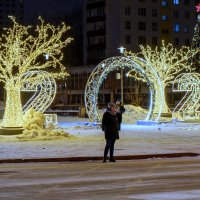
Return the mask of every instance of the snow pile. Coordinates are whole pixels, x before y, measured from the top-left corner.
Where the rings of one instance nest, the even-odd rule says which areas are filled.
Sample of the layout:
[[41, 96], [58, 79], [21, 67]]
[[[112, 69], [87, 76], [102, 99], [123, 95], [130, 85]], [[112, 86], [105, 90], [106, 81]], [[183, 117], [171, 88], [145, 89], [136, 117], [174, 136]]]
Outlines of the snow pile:
[[146, 118], [148, 111], [148, 110], [142, 108], [137, 106], [130, 105], [126, 105], [124, 106], [126, 110], [122, 117], [123, 120], [122, 123], [134, 123], [138, 120], [144, 120]]
[[[131, 124], [136, 122], [138, 120], [142, 120], [146, 118], [148, 111], [149, 110], [146, 110], [140, 107], [131, 105], [124, 105], [125, 109], [125, 111], [122, 116], [122, 123], [131, 123]], [[103, 114], [106, 110], [107, 109], [102, 109], [100, 110], [99, 111], [100, 116], [102, 119]]]
[[[147, 118], [148, 110], [145, 109], [138, 106], [130, 105], [124, 105], [125, 109], [125, 111], [122, 116], [122, 123], [125, 123], [132, 124], [136, 123], [137, 120], [145, 120], [146, 116]], [[170, 118], [164, 117], [160, 117], [160, 120], [158, 121], [169, 121], [172, 119]], [[106, 110], [107, 109], [101, 109], [103, 110], [99, 110], [100, 117], [102, 118], [103, 114]]]
[[69, 133], [65, 132], [60, 128], [59, 129], [54, 126], [48, 126], [48, 128], [44, 128], [45, 121], [45, 117], [43, 113], [35, 111], [35, 110], [31, 108], [25, 113], [24, 118], [25, 125], [25, 129], [22, 134], [21, 134], [16, 137], [20, 140], [47, 140], [60, 139], [64, 138], [69, 137]]

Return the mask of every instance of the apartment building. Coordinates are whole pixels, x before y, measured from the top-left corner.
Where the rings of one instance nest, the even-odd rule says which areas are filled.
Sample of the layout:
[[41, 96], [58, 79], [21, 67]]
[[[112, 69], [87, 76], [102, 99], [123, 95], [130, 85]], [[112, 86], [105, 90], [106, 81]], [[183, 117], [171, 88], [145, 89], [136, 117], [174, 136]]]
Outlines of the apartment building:
[[21, 23], [25, 22], [24, 21], [24, 0], [0, 0], [0, 26], [2, 27], [6, 27], [10, 25], [11, 21], [8, 17], [8, 16], [12, 16], [16, 17], [17, 21]]
[[135, 52], [140, 51], [139, 44], [155, 46], [160, 44], [161, 40], [174, 44], [177, 48], [183, 45], [191, 45], [192, 35], [193, 37], [193, 31], [196, 21], [196, 12], [195, 5], [199, 2], [195, 0], [119, 0], [86, 0], [84, 7], [83, 44], [84, 64], [97, 64], [102, 60], [109, 57], [119, 55], [118, 51], [118, 47], [123, 46], [128, 50]]

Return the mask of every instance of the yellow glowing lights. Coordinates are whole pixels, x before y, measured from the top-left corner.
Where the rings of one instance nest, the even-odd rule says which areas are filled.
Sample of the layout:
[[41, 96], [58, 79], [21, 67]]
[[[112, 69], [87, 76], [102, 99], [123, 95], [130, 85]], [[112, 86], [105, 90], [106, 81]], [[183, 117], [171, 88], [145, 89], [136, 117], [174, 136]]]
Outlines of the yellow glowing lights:
[[[192, 119], [199, 119], [200, 115], [200, 110], [199, 112], [200, 104], [200, 74], [196, 73], [183, 73], [185, 74], [181, 74], [175, 78], [173, 85], [173, 91], [176, 92], [185, 92], [185, 94], [183, 98], [181, 100], [176, 106], [173, 111], [173, 118], [179, 118], [180, 115], [183, 120]], [[178, 116], [176, 116], [177, 114], [178, 112]]]
[[[146, 62], [147, 63], [141, 62], [140, 65], [144, 67], [145, 73], [155, 84], [155, 88], [157, 88], [155, 91], [156, 92], [155, 97], [155, 105], [156, 107], [154, 111], [159, 113], [161, 99], [163, 99], [163, 102], [162, 113], [166, 113], [170, 112], [170, 111], [165, 100], [165, 88], [172, 83], [175, 77], [179, 74], [184, 71], [190, 71], [194, 70], [193, 63], [189, 62], [188, 62], [190, 58], [194, 56], [197, 52], [197, 50], [190, 49], [189, 47], [183, 46], [182, 48], [178, 49], [174, 48], [172, 44], [168, 43], [169, 44], [165, 44], [163, 40], [160, 48], [156, 47], [155, 49], [147, 45], [145, 48], [142, 44], [140, 47], [141, 49], [141, 52], [137, 54], [130, 52], [125, 52], [125, 55], [130, 56], [130, 55], [143, 57]], [[154, 76], [149, 76], [149, 69], [145, 67], [147, 64], [153, 67], [154, 71], [155, 70], [159, 77], [161, 81], [160, 83], [156, 81]], [[133, 72], [135, 78], [139, 80], [143, 80], [143, 78], [140, 74]], [[158, 90], [161, 86], [163, 97], [160, 96], [160, 93], [156, 94]]]
[[[21, 91], [30, 92], [35, 92], [34, 94], [29, 100], [23, 107], [23, 112], [27, 112], [30, 108], [34, 108], [35, 112], [36, 111], [44, 112], [51, 104], [56, 94], [56, 84], [55, 79], [54, 79], [51, 77], [49, 77], [49, 73], [41, 70], [39, 71], [30, 71], [23, 75], [23, 83], [21, 87]], [[32, 82], [28, 81], [31, 77], [33, 78]], [[39, 73], [41, 77], [37, 77], [37, 76]]]
[[[20, 90], [24, 90], [26, 89], [31, 90], [31, 87], [36, 93], [36, 98], [32, 103], [30, 102], [25, 106], [24, 111], [33, 106], [37, 110], [44, 111], [52, 101], [55, 95], [55, 83], [54, 78], [63, 78], [68, 75], [64, 67], [61, 62], [63, 58], [62, 49], [68, 45], [71, 42], [72, 38], [67, 37], [65, 33], [70, 29], [63, 22], [60, 26], [56, 27], [50, 24], [45, 24], [43, 20], [39, 16], [39, 25], [36, 26], [35, 33], [31, 36], [32, 26], [24, 26], [17, 23], [14, 17], [10, 17], [13, 23], [11, 28], [4, 29], [5, 33], [1, 35], [0, 52], [0, 81], [5, 84], [6, 96], [6, 106], [2, 125], [5, 127], [19, 127], [23, 126], [23, 114], [20, 96]], [[42, 70], [46, 70], [51, 67], [51, 72], [45, 72]], [[43, 56], [48, 54], [48, 59], [44, 59]]]
[[[106, 77], [108, 73], [120, 67], [127, 67], [131, 69], [127, 75], [128, 76], [132, 76], [138, 80], [144, 81], [149, 85], [150, 93], [150, 101], [149, 112], [147, 116], [146, 120], [155, 120], [157, 121], [160, 117], [161, 113], [166, 113], [170, 112], [165, 100], [165, 87], [172, 83], [175, 77], [183, 71], [190, 71], [194, 70], [192, 63], [187, 61], [197, 53], [197, 50], [193, 50], [188, 47], [184, 46], [178, 50], [176, 49], [170, 44], [165, 45], [164, 41], [162, 41], [161, 47], [153, 49], [149, 46], [145, 47], [141, 45], [141, 53], [136, 54], [131, 52], [125, 52], [125, 57], [113, 57], [105, 60], [98, 65], [93, 71], [88, 80], [85, 91], [85, 104], [86, 110], [91, 121], [99, 121], [100, 119], [97, 107], [98, 101], [98, 95], [100, 87], [103, 81]], [[143, 58], [137, 57], [139, 56]]]

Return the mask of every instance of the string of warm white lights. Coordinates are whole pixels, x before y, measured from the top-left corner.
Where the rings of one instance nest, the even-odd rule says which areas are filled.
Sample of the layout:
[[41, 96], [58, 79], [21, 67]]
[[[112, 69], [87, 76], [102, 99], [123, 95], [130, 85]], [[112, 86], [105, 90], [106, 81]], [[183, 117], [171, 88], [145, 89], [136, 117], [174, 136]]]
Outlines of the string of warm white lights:
[[[193, 63], [189, 62], [189, 59], [194, 56], [197, 52], [197, 50], [190, 49], [189, 47], [184, 46], [179, 49], [174, 48], [172, 44], [168, 43], [169, 44], [165, 44], [162, 40], [161, 46], [154, 49], [148, 45], [145, 47], [142, 45], [140, 45], [141, 51], [140, 53], [125, 52], [126, 57], [127, 56], [139, 56], [143, 58], [147, 62], [140, 62], [140, 65], [144, 68], [145, 72], [146, 75], [150, 77], [151, 81], [155, 83], [156, 93], [161, 86], [163, 97], [159, 96], [160, 92], [159, 93], [155, 95], [155, 103], [156, 107], [155, 112], [159, 112], [160, 106], [159, 106], [162, 97], [163, 101], [162, 113], [166, 113], [170, 112], [165, 99], [165, 88], [172, 83], [175, 77], [179, 74], [184, 71], [190, 71], [194, 70]], [[146, 68], [147, 65], [152, 66], [158, 75], [161, 81], [161, 83], [156, 82], [154, 76], [149, 76], [149, 68]], [[133, 72], [135, 78], [139, 80], [141, 80], [141, 76]]]
[[[152, 67], [147, 64], [148, 65], [141, 65], [141, 62], [147, 63], [142, 59], [137, 57], [125, 57], [120, 56], [118, 57], [113, 57], [109, 58], [98, 64], [91, 74], [87, 82], [85, 90], [85, 107], [88, 115], [91, 121], [95, 122], [99, 122], [100, 118], [98, 110], [98, 94], [101, 86], [103, 82], [106, 78], [109, 73], [119, 68], [124, 67], [129, 67], [127, 68], [132, 69], [142, 76], [143, 78], [147, 83], [149, 85], [150, 91], [150, 102], [149, 111], [145, 120], [155, 120], [157, 121], [159, 119], [162, 108], [162, 100], [160, 104], [160, 112], [159, 112], [155, 115], [153, 115], [155, 107], [155, 91], [156, 89], [158, 94], [160, 91], [160, 95], [162, 98], [162, 90], [159, 88], [154, 87], [160, 84], [155, 84], [156, 81], [157, 82], [160, 83], [160, 80], [155, 71]], [[145, 68], [148, 68], [148, 74], [145, 73]], [[154, 79], [152, 78], [150, 79], [149, 77], [154, 77]], [[155, 82], [151, 82], [154, 80]]]
[[[48, 72], [46, 72], [41, 70], [39, 71], [32, 71], [28, 72], [22, 77], [24, 81], [21, 87], [21, 91], [28, 92], [35, 92], [34, 94], [29, 100], [23, 107], [23, 111], [24, 113], [28, 111], [30, 108], [34, 108], [37, 111], [44, 112], [51, 104], [55, 97], [56, 93], [56, 84], [55, 79], [51, 78], [53, 77], [48, 77]], [[47, 74], [47, 78], [42, 77], [42, 79], [37, 77], [38, 74], [43, 75]], [[35, 80], [31, 82], [29, 81], [32, 76], [34, 79]]]
[[[60, 26], [56, 27], [50, 24], [45, 24], [43, 20], [39, 16], [39, 24], [36, 26], [35, 33], [31, 36], [32, 27], [28, 26], [23, 26], [16, 22], [14, 17], [10, 17], [13, 23], [12, 27], [5, 29], [5, 33], [1, 35], [0, 52], [0, 81], [5, 84], [6, 96], [6, 105], [2, 125], [5, 127], [23, 127], [23, 114], [20, 94], [20, 90], [25, 86], [29, 89], [32, 87], [36, 87], [36, 79], [41, 81], [37, 87], [37, 91], [40, 92], [37, 99], [34, 103], [34, 107], [44, 110], [47, 105], [52, 101], [50, 100], [46, 101], [46, 93], [44, 87], [46, 87], [47, 93], [53, 98], [52, 88], [49, 88], [49, 82], [53, 82], [53, 78], [63, 78], [68, 75], [64, 67], [61, 62], [63, 58], [62, 49], [70, 43], [72, 39], [66, 36], [66, 31], [70, 29], [63, 22]], [[50, 73], [40, 73], [40, 70], [46, 70], [51, 67]], [[48, 53], [48, 58], [46, 61], [43, 57]], [[36, 76], [32, 71], [38, 70], [37, 77]], [[41, 96], [45, 98], [43, 100]]]
[[[173, 91], [176, 92], [185, 92], [185, 94], [184, 96], [178, 104], [177, 104], [172, 113], [173, 114], [173, 118], [179, 118], [180, 115], [183, 120], [190, 119], [199, 119], [200, 115], [200, 110], [199, 112], [200, 104], [200, 74], [196, 73], [185, 73], [178, 76], [177, 76], [173, 83]], [[178, 112], [178, 116], [177, 114]]]

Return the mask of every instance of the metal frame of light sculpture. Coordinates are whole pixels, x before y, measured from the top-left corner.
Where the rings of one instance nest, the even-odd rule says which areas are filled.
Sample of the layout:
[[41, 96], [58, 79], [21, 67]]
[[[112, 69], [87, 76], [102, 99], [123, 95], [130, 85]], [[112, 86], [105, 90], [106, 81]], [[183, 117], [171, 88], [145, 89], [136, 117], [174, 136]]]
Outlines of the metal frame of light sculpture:
[[186, 93], [179, 103], [177, 104], [172, 113], [173, 118], [175, 118], [175, 113], [179, 113], [184, 120], [187, 119], [199, 119], [200, 115], [200, 113], [198, 110], [200, 106], [200, 74], [196, 73], [183, 73], [176, 77], [176, 78], [173, 83], [173, 92], [186, 92]]
[[[105, 60], [98, 64], [89, 77], [86, 86], [84, 99], [85, 97], [85, 105], [86, 111], [90, 120], [94, 122], [100, 122], [100, 118], [97, 105], [98, 103], [98, 94], [101, 86], [103, 82], [106, 78], [109, 73], [119, 68], [124, 67], [128, 67], [128, 68], [136, 70], [143, 75], [146, 79], [150, 89], [150, 102], [149, 111], [145, 120], [155, 120], [157, 121], [160, 117], [161, 112], [162, 108], [162, 102], [161, 100], [160, 107], [160, 112], [155, 115], [153, 115], [154, 106], [155, 90], [155, 83], [151, 81], [153, 79], [149, 79], [149, 78], [146, 74], [144, 69], [137, 63], [142, 62], [146, 62], [142, 59], [135, 56], [133, 61], [133, 56], [129, 57], [119, 56], [117, 57], [112, 57]], [[160, 82], [160, 80], [156, 73], [152, 67], [147, 65], [146, 68], [151, 68], [151, 72], [149, 69], [149, 74], [150, 76], [154, 76], [157, 81]], [[162, 91], [163, 90], [159, 89], [160, 95], [162, 98]]]
[[[43, 112], [50, 106], [54, 99], [56, 94], [56, 83], [54, 78], [50, 77], [41, 78], [41, 75], [39, 79], [37, 77], [38, 74], [43, 75], [48, 74], [48, 72], [44, 71], [29, 71], [23, 75], [23, 83], [21, 87], [21, 91], [28, 92], [35, 92], [34, 94], [23, 107], [23, 111], [24, 113], [30, 109], [30, 108], [34, 108], [37, 111]], [[30, 82], [30, 81], [26, 81], [27, 77], [30, 80], [30, 78], [33, 78], [34, 81]]]
[[[135, 56], [127, 56], [130, 58], [134, 61], [138, 63], [143, 69], [144, 70], [146, 75], [154, 86], [154, 98], [153, 96], [154, 105], [153, 114], [158, 114], [158, 116], [156, 119], [156, 121], [158, 121], [160, 117], [163, 110], [163, 101], [165, 98], [164, 92], [165, 93], [163, 86], [161, 88], [162, 82], [157, 72], [154, 67], [150, 65], [147, 61], [139, 57]], [[133, 77], [137, 79], [139, 78], [137, 77]], [[140, 79], [143, 81], [146, 81], [144, 80]], [[131, 71], [130, 72], [131, 74]]]

